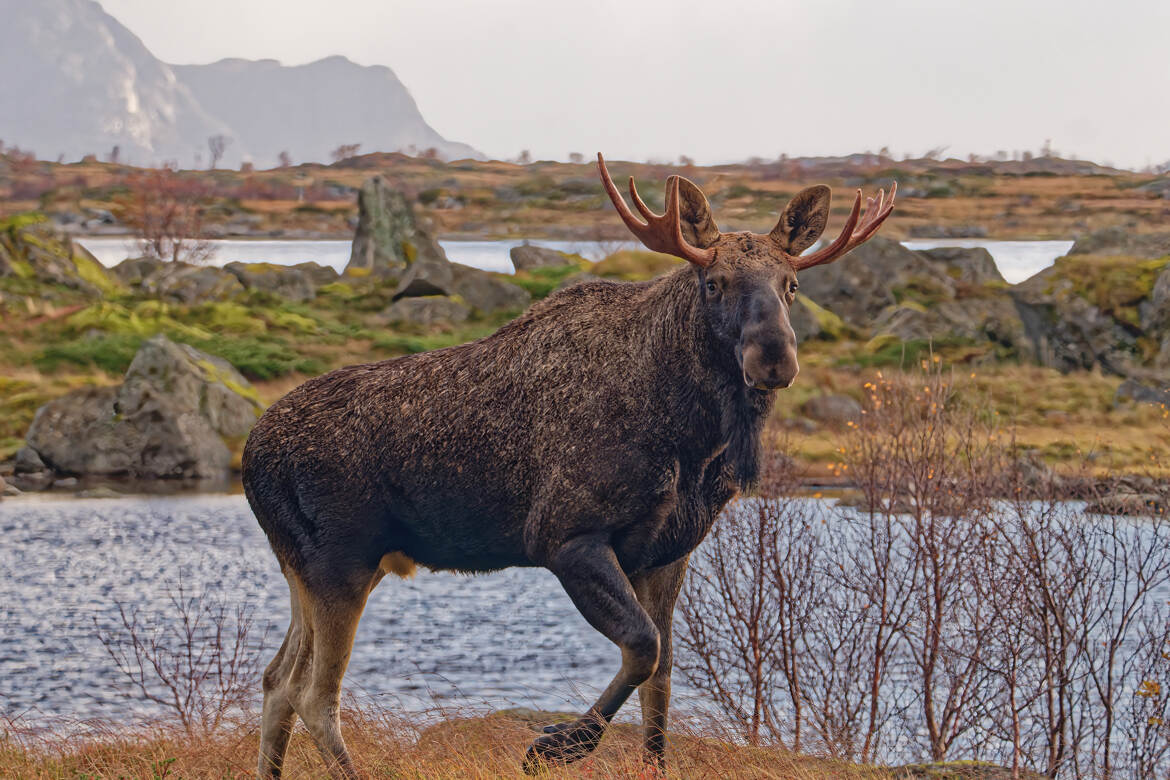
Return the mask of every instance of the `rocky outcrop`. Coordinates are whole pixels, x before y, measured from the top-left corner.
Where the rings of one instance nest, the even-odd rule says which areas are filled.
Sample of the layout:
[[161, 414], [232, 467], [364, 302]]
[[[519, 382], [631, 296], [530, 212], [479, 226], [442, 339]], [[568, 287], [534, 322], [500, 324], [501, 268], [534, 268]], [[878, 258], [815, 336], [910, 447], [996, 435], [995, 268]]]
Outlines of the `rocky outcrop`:
[[510, 258], [514, 267], [517, 272], [549, 267], [562, 267], [578, 264], [578, 258], [556, 250], [526, 244], [514, 247], [510, 251]]
[[[234, 275], [245, 289], [265, 292], [290, 301], [303, 302], [313, 299], [316, 295], [318, 286], [313, 275], [301, 268], [265, 263], [251, 263], [233, 262], [223, 266], [225, 270]], [[332, 278], [336, 279], [335, 271]]]
[[1076, 240], [1068, 255], [1085, 255], [1118, 256], [1152, 259], [1170, 255], [1170, 232], [1139, 234], [1130, 229], [1122, 227], [1110, 227], [1095, 231]]
[[1032, 355], [1032, 345], [1026, 335], [1023, 323], [1011, 299], [1005, 294], [1000, 296], [944, 301], [927, 306], [909, 304], [888, 308], [874, 321], [873, 329], [874, 333], [894, 336], [900, 340], [935, 340], [954, 339], [975, 342], [989, 341], [1009, 349], [1016, 354], [1026, 357]]
[[819, 305], [834, 313], [852, 327], [867, 331], [883, 310], [905, 298], [919, 298], [924, 300], [949, 299], [955, 297], [955, 283], [943, 269], [923, 255], [908, 249], [895, 241], [876, 236], [834, 263], [810, 268], [800, 273], [800, 291]]
[[1074, 282], [1065, 278], [1053, 267], [1041, 272], [1013, 288], [1011, 294], [1016, 304], [1036, 358], [1042, 364], [1062, 371], [1087, 370], [1097, 366], [1114, 375], [1127, 376], [1135, 368], [1136, 337], [1107, 314], [1078, 294]]
[[455, 313], [467, 309], [481, 313], [526, 307], [531, 298], [527, 291], [491, 273], [449, 261], [440, 245], [418, 221], [411, 206], [402, 194], [388, 187], [381, 177], [375, 176], [364, 184], [359, 195], [359, 221], [346, 274], [351, 277], [373, 276], [379, 279], [398, 279], [392, 299], [397, 302], [407, 298], [443, 296], [452, 299], [458, 306], [440, 305], [433, 301], [421, 307], [398, 308], [396, 316], [447, 313]]
[[387, 323], [404, 323], [426, 327], [447, 323], [456, 324], [466, 321], [471, 313], [469, 308], [457, 300], [444, 296], [429, 296], [407, 297], [393, 302], [383, 313], [381, 319]]
[[81, 389], [43, 405], [37, 412], [27, 437], [27, 447], [54, 475], [109, 478], [206, 480], [226, 478], [232, 456], [223, 438], [238, 439], [246, 435], [262, 409], [254, 389], [229, 363], [185, 345], [174, 343], [161, 334], [144, 343], [132, 362], [120, 386]]
[[112, 269], [112, 274], [133, 291], [149, 296], [185, 304], [193, 304], [228, 300], [244, 292], [245, 287], [231, 271], [212, 266], [201, 266], [179, 261], [165, 261], [148, 257], [126, 259]]
[[[0, 222], [0, 277], [15, 277], [63, 287], [96, 297], [118, 291], [119, 284], [89, 252], [59, 231], [42, 215], [18, 215]], [[42, 293], [52, 291], [42, 289]]]
[[448, 263], [446, 255], [432, 235], [419, 223], [411, 205], [402, 193], [390, 187], [381, 176], [374, 176], [363, 183], [358, 196], [359, 218], [346, 271], [356, 271], [397, 278], [415, 263]]

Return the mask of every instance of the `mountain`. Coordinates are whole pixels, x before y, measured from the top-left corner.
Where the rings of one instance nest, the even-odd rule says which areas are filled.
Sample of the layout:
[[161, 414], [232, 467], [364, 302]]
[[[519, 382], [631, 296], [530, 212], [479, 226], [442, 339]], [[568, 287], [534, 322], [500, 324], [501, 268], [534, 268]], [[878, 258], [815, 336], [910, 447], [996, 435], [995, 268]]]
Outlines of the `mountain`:
[[384, 66], [360, 66], [343, 57], [334, 56], [304, 65], [287, 67], [274, 60], [225, 59], [212, 64], [172, 66], [173, 70], [205, 108], [231, 126], [238, 141], [255, 155], [255, 162], [264, 168], [275, 164], [280, 151], [287, 151], [296, 162], [329, 160], [330, 152], [342, 144], [360, 143], [362, 151], [397, 151], [414, 147], [420, 152], [433, 147], [444, 159], [483, 158], [467, 144], [449, 142], [426, 123], [408, 90], [391, 70]]
[[117, 145], [122, 157], [144, 165], [171, 159], [190, 165], [196, 152], [206, 152], [207, 137], [231, 132], [225, 123], [209, 114], [177, 78], [170, 67], [156, 59], [137, 37], [90, 0], [0, 0], [0, 74], [0, 140], [36, 152], [40, 158], [53, 159], [62, 154], [70, 161], [91, 153], [105, 156]]
[[186, 168], [208, 159], [208, 139], [219, 134], [229, 139], [222, 165], [234, 166], [247, 159], [261, 166], [272, 166], [284, 150], [297, 162], [325, 162], [340, 144], [361, 144], [361, 152], [436, 149], [443, 158], [483, 157], [468, 145], [447, 141], [426, 123], [408, 91], [388, 67], [361, 67], [340, 56], [289, 68], [274, 61], [225, 60], [208, 65], [171, 66], [157, 59], [135, 35], [91, 0], [0, 0], [0, 73], [0, 140], [36, 152], [39, 158], [76, 160], [89, 153], [107, 157], [116, 145], [122, 161], [143, 165], [174, 161]]

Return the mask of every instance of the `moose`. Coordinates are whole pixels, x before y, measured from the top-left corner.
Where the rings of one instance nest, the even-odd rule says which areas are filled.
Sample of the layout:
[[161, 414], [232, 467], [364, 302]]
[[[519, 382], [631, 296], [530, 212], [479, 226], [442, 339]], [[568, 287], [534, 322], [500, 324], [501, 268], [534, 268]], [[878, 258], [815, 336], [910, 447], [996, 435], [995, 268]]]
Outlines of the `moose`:
[[640, 695], [647, 761], [663, 767], [672, 664], [671, 619], [690, 556], [729, 500], [752, 484], [758, 470], [761, 430], [779, 389], [790, 387], [798, 373], [797, 341], [789, 320], [799, 270], [835, 260], [873, 235], [893, 210], [896, 185], [870, 199], [862, 216], [860, 189], [839, 238], [807, 256], [829, 221], [830, 188], [818, 184], [796, 194], [769, 234], [719, 231], [700, 187], [679, 175], [667, 178], [665, 214], [657, 216], [641, 199], [631, 176], [628, 189], [641, 221], [618, 192], [599, 153], [600, 178], [622, 221], [647, 248], [687, 260], [677, 270], [647, 282], [585, 281], [550, 295], [488, 337], [458, 346], [340, 369], [307, 381], [271, 406], [254, 427], [243, 451], [244, 491], [289, 584], [292, 618], [282, 645], [264, 673], [259, 777], [279, 777], [294, 722], [299, 715], [335, 777], [357, 775], [340, 730], [340, 689], [360, 617], [371, 590], [388, 574], [410, 576], [418, 564], [436, 571], [487, 572], [513, 566], [545, 567], [553, 573], [585, 620], [621, 649], [621, 668], [594, 704], [576, 721], [546, 728], [527, 751], [523, 767], [530, 772], [582, 758], [597, 746], [609, 722], [636, 689]]

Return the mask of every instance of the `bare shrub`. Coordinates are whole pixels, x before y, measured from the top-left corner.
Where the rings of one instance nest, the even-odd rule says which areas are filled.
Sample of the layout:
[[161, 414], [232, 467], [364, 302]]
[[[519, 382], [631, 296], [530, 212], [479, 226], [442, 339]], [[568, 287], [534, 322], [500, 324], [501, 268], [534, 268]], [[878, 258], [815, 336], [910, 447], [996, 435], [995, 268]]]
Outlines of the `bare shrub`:
[[172, 164], [159, 168], [137, 171], [129, 176], [126, 181], [128, 192], [119, 202], [118, 208], [120, 219], [136, 233], [143, 255], [164, 260], [196, 263], [208, 260], [214, 253], [214, 247], [208, 239], [204, 222], [206, 204], [212, 193], [207, 186], [194, 177], [185, 177], [178, 173]]
[[94, 620], [98, 638], [137, 697], [160, 706], [176, 717], [187, 734], [214, 732], [230, 712], [252, 701], [258, 686], [264, 637], [253, 636], [253, 609], [245, 604], [232, 606], [223, 594], [215, 592], [193, 593], [180, 579], [167, 587], [167, 607], [149, 612], [117, 602], [121, 626], [109, 631]]
[[[1154, 777], [1170, 772], [1170, 523], [1160, 512], [1146, 518], [1086, 515], [1081, 503], [1058, 499], [1056, 477], [1029, 478], [1014, 458], [1015, 446], [976, 405], [965, 404], [942, 372], [929, 370], [867, 382], [864, 413], [842, 442], [840, 470], [851, 475], [861, 494], [854, 506], [827, 507], [801, 498], [751, 499], [730, 507], [695, 557], [680, 607], [679, 664], [744, 739], [870, 763], [975, 759], [1005, 763], [1017, 778], [1034, 769], [1050, 777]], [[795, 485], [782, 479], [769, 488], [777, 495], [793, 494]]]

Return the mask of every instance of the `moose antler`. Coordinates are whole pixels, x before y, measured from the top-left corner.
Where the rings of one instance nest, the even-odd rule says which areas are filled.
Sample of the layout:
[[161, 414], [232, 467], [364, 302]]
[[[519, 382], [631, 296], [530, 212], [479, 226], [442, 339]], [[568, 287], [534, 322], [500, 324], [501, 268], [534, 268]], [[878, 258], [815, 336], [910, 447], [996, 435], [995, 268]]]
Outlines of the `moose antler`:
[[839, 236], [829, 245], [810, 255], [798, 256], [791, 259], [794, 269], [798, 271], [810, 267], [831, 262], [867, 240], [874, 234], [893, 210], [898, 183], [893, 182], [887, 203], [883, 189], [874, 197], [868, 198], [864, 217], [858, 223], [862, 194], [859, 188], [850, 215]]
[[633, 177], [629, 179], [630, 196], [635, 206], [645, 219], [645, 224], [633, 214], [614, 184], [606, 168], [602, 154], [598, 152], [598, 165], [603, 184], [620, 217], [633, 234], [649, 249], [681, 258], [702, 267], [708, 267], [714, 260], [715, 254], [713, 249], [700, 249], [689, 244], [683, 237], [681, 230], [679, 187], [679, 176], [673, 175], [667, 179], [666, 192], [666, 211], [664, 215], [655, 215], [638, 195]]

